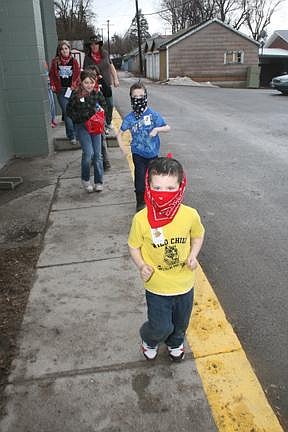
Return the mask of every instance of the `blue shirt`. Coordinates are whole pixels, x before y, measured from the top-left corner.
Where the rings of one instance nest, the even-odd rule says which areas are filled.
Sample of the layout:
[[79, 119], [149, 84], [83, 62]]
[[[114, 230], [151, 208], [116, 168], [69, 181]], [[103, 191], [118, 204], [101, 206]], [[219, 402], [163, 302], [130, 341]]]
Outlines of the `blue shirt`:
[[131, 148], [131, 152], [139, 155], [145, 158], [152, 158], [158, 156], [160, 147], [160, 139], [158, 134], [154, 137], [150, 137], [149, 135], [152, 129], [156, 127], [161, 127], [166, 125], [165, 121], [160, 114], [154, 111], [149, 107], [148, 107], [137, 120], [133, 112], [131, 112], [124, 117], [120, 130], [123, 131], [130, 130], [132, 137]]

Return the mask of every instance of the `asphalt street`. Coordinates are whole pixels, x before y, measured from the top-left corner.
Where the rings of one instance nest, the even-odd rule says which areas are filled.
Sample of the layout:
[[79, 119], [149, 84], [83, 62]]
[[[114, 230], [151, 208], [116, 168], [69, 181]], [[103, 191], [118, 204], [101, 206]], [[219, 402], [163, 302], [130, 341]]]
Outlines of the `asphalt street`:
[[[161, 85], [147, 82], [149, 104], [163, 115], [171, 127], [171, 132], [161, 136], [161, 155], [172, 152], [174, 156], [184, 163], [188, 179], [186, 202], [197, 208], [202, 216], [206, 229], [206, 240], [200, 259], [202, 266], [220, 301], [230, 322], [239, 338], [271, 404], [284, 426], [288, 428], [288, 395], [287, 388], [288, 376], [287, 369], [288, 347], [287, 340], [288, 318], [287, 310], [288, 296], [287, 283], [288, 273], [287, 259], [288, 253], [287, 229], [288, 189], [288, 161], [287, 118], [288, 98], [273, 90], [231, 89]], [[121, 81], [121, 86], [114, 94], [115, 103], [122, 116], [130, 110], [129, 87], [136, 78], [126, 78]]]

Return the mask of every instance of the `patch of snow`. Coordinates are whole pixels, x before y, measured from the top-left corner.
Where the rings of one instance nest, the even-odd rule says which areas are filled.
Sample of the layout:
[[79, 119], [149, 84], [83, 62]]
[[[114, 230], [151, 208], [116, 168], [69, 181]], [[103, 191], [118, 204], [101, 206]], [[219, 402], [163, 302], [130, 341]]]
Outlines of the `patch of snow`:
[[162, 84], [171, 85], [180, 85], [195, 86], [214, 87], [219, 87], [209, 82], [211, 81], [203, 82], [198, 82], [194, 81], [189, 77], [186, 76], [182, 77], [178, 76], [175, 78], [169, 78], [167, 81], [163, 82], [162, 83]]

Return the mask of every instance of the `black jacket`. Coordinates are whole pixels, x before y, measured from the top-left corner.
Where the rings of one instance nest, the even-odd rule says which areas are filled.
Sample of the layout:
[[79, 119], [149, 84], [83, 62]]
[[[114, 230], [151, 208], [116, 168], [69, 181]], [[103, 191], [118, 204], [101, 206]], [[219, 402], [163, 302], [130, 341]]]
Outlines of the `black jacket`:
[[80, 123], [84, 123], [95, 114], [97, 105], [98, 103], [104, 110], [107, 116], [107, 108], [104, 96], [100, 91], [96, 92], [94, 89], [89, 95], [84, 97], [84, 101], [81, 101], [77, 92], [73, 91], [66, 108], [66, 114], [71, 118], [73, 122], [78, 124]]
[[101, 91], [106, 99], [106, 97], [111, 97], [112, 95], [111, 85], [110, 87], [106, 82], [102, 76], [102, 78], [98, 78], [98, 82], [101, 87]]
[[[108, 52], [106, 50], [102, 50], [102, 56], [103, 56], [101, 60], [97, 65], [103, 78], [108, 86], [111, 87], [112, 83], [111, 64], [111, 63]], [[86, 55], [84, 59], [83, 68], [84, 69], [85, 69], [91, 65], [95, 65], [94, 61], [90, 55]]]

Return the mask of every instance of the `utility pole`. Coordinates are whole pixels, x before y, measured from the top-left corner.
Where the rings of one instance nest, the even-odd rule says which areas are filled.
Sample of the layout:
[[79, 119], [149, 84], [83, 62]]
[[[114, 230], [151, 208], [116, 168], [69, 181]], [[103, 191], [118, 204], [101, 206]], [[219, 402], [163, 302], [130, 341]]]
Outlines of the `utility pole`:
[[138, 0], [135, 0], [136, 6], [136, 17], [137, 25], [138, 41], [139, 59], [139, 61], [140, 75], [143, 76], [143, 65], [142, 58], [141, 41], [141, 35], [139, 17], [138, 4]]
[[110, 43], [109, 28], [109, 24], [110, 20], [107, 20], [107, 37], [108, 39], [107, 41], [108, 53], [110, 57]]

